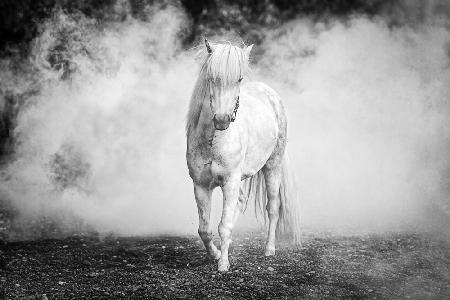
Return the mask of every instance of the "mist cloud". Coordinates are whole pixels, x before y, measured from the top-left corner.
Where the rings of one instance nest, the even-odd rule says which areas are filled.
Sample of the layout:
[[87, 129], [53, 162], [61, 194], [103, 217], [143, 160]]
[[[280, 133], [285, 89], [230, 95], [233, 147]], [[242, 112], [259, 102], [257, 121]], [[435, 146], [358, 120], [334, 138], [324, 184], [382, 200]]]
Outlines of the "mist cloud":
[[[33, 81], [13, 83], [11, 72], [6, 69], [0, 75], [4, 85], [38, 89], [26, 101], [17, 119], [15, 158], [4, 171], [0, 193], [25, 216], [48, 215], [66, 215], [83, 220], [98, 230], [125, 234], [196, 233], [197, 215], [192, 186], [186, 167], [184, 125], [187, 106], [198, 70], [193, 51], [181, 49], [180, 33], [187, 30], [188, 19], [180, 8], [168, 6], [164, 9], [148, 8], [148, 21], [140, 21], [129, 17], [123, 22], [110, 22], [101, 26], [83, 16], [73, 16], [58, 12], [43, 28], [43, 32], [35, 42], [30, 61], [37, 75]], [[266, 39], [260, 47], [263, 52], [253, 66], [253, 79], [264, 81], [275, 88], [284, 98], [289, 117], [289, 150], [300, 189], [304, 227], [313, 230], [349, 231], [423, 229], [448, 219], [450, 122], [450, 78], [448, 48], [450, 41], [448, 29], [440, 23], [390, 28], [384, 20], [355, 17], [350, 20], [318, 23], [307, 20], [295, 20], [278, 29], [267, 32]], [[56, 54], [64, 56], [65, 66], [51, 66], [49, 57]], [[250, 209], [239, 225], [254, 224]], [[117, 8], [126, 15], [126, 4]], [[217, 196], [213, 209], [221, 206]], [[63, 38], [65, 47], [57, 47]]]
[[290, 143], [296, 154], [299, 183], [302, 188], [305, 224], [330, 230], [343, 229], [417, 229], [434, 222], [444, 211], [448, 211], [449, 159], [447, 154], [450, 145], [449, 116], [450, 75], [448, 53], [449, 34], [446, 28], [432, 26], [389, 28], [383, 20], [371, 20], [356, 17], [345, 23], [315, 24], [305, 21], [297, 21], [274, 33], [274, 38], [267, 40], [267, 59], [261, 69], [262, 76], [271, 76], [286, 99], [290, 120]]

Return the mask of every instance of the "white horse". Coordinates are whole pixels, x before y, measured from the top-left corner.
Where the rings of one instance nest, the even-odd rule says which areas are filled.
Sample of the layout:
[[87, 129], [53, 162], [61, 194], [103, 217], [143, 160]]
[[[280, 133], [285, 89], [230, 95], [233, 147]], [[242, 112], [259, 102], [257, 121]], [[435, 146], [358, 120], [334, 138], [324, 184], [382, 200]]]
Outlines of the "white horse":
[[[205, 47], [199, 53], [202, 63], [200, 74], [191, 98], [186, 127], [187, 137], [187, 151], [186, 155], [189, 172], [194, 184], [194, 192], [198, 208], [199, 220], [198, 232], [210, 256], [218, 260], [218, 271], [225, 271], [229, 270], [228, 250], [231, 240], [231, 231], [240, 213], [244, 210], [249, 199], [256, 201], [255, 207], [260, 207], [259, 212], [265, 216], [264, 205], [267, 209], [269, 220], [268, 238], [265, 251], [266, 256], [275, 255], [275, 240], [276, 232], [289, 233], [297, 244], [300, 240], [300, 233], [296, 195], [287, 172], [288, 164], [285, 157], [287, 123], [284, 109], [278, 94], [268, 86], [260, 82], [242, 83], [243, 79], [249, 72], [249, 55], [253, 45], [242, 48], [226, 43], [209, 43], [205, 38]], [[218, 230], [221, 240], [220, 252], [212, 241], [212, 232], [210, 224], [211, 198], [212, 192], [217, 185], [223, 189], [223, 210]]]

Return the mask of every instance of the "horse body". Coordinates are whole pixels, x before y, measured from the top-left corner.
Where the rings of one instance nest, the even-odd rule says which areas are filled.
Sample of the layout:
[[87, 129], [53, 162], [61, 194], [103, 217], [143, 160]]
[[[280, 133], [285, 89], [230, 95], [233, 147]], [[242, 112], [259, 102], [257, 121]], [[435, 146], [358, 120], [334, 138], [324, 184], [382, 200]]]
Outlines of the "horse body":
[[223, 185], [233, 174], [240, 174], [242, 179], [253, 176], [265, 165], [278, 143], [280, 131], [284, 131], [281, 137], [285, 137], [285, 128], [279, 128], [278, 123], [286, 123], [278, 120], [279, 115], [272, 109], [276, 107], [281, 110], [281, 103], [273, 90], [261, 83], [245, 84], [241, 89], [240, 98], [239, 117], [227, 130], [221, 131], [215, 130], [212, 123], [212, 114], [208, 103], [209, 99], [205, 99], [198, 126], [188, 135], [187, 158], [190, 174], [194, 182], [213, 188]]
[[[275, 255], [275, 233], [280, 215], [287, 221], [288, 217], [298, 217], [285, 211], [289, 207], [292, 211], [292, 205], [287, 205], [287, 199], [282, 186], [287, 166], [284, 157], [286, 142], [286, 118], [281, 100], [277, 93], [263, 83], [254, 83], [240, 84], [248, 63], [248, 53], [243, 49], [227, 44], [216, 44], [214, 50], [219, 53], [213, 53], [212, 47], [207, 43], [207, 51], [196, 87], [192, 96], [187, 127], [187, 148], [186, 157], [190, 175], [193, 181], [199, 216], [199, 234], [204, 243], [209, 255], [219, 260], [218, 267], [221, 272], [229, 269], [228, 250], [231, 239], [231, 231], [240, 213], [244, 209], [249, 197], [266, 205], [269, 218], [269, 230], [266, 255]], [[213, 243], [210, 216], [212, 190], [220, 185], [222, 189], [224, 200], [219, 232], [221, 239], [220, 252]], [[219, 63], [219, 69], [208, 70], [214, 62]], [[293, 222], [285, 222], [288, 227]], [[216, 60], [215, 54], [222, 60]], [[226, 64], [221, 63], [226, 57]]]

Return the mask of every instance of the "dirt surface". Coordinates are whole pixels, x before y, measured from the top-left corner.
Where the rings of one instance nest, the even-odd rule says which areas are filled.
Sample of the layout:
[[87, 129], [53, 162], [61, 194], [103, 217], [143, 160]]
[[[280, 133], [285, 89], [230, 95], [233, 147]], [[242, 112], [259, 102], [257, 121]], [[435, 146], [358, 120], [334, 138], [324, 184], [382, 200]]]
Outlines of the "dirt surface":
[[2, 243], [0, 247], [1, 261], [0, 295], [7, 299], [22, 298], [34, 299], [101, 298], [105, 299], [120, 298], [192, 298], [203, 299], [209, 297], [229, 299], [246, 298], [264, 298], [268, 299], [297, 297], [304, 298], [366, 298], [389, 299], [403, 298], [424, 299], [444, 299], [450, 297], [450, 242], [432, 236], [408, 234], [381, 236], [342, 237], [321, 235], [306, 236], [303, 248], [299, 249], [282, 243], [275, 257], [265, 258], [263, 254], [264, 240], [262, 234], [242, 234], [234, 238], [231, 254], [231, 271], [227, 273], [216, 272], [216, 262], [206, 259], [203, 246], [197, 237], [135, 237], [129, 238], [85, 236], [73, 236], [62, 239]]

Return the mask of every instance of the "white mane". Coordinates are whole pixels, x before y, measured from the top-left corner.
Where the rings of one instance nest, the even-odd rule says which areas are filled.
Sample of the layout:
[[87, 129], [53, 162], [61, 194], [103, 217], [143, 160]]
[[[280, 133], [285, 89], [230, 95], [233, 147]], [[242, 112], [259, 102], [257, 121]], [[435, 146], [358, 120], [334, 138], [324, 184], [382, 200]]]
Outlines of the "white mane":
[[221, 44], [211, 44], [213, 51], [210, 55], [205, 48], [199, 51], [197, 55], [201, 62], [201, 69], [190, 102], [187, 118], [186, 131], [189, 132], [189, 130], [197, 125], [202, 107], [203, 100], [209, 96], [209, 85], [212, 81], [216, 85], [220, 85], [224, 87], [237, 83], [239, 79], [244, 77], [247, 73], [249, 69], [249, 62], [248, 53], [243, 49], [230, 43], [225, 43]]

